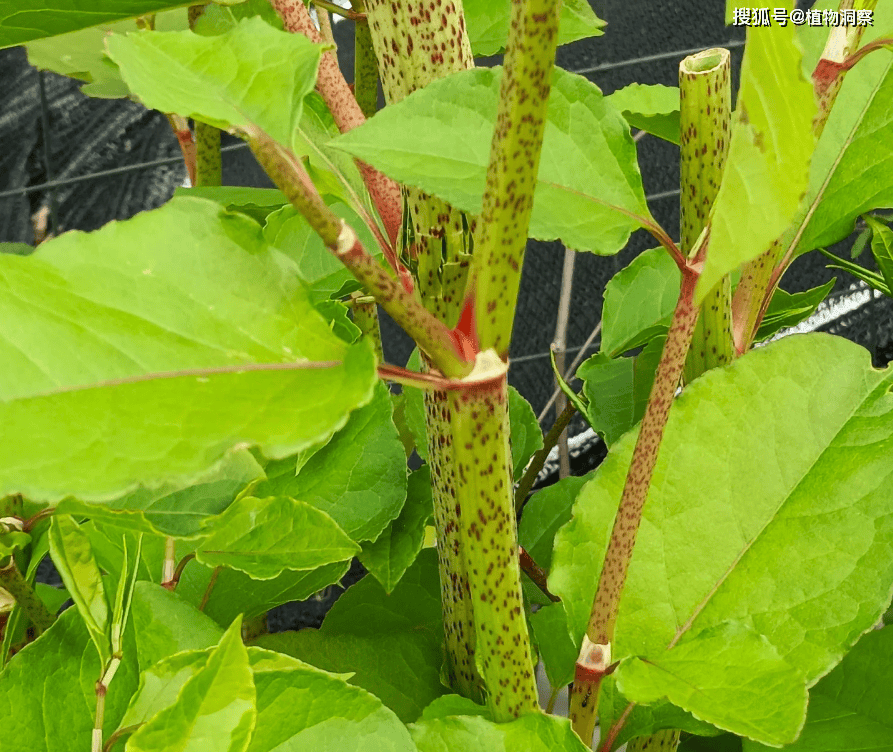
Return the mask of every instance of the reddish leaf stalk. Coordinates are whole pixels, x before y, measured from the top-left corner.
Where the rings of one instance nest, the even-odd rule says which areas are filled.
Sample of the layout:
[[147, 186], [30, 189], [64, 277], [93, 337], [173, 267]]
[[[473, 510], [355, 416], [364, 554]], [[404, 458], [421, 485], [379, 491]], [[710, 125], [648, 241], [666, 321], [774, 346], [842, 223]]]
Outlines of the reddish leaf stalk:
[[181, 116], [173, 114], [166, 114], [166, 117], [175, 136], [180, 146], [183, 156], [191, 186], [196, 186], [196, 168], [197, 156], [196, 145], [191, 131], [185, 118]]
[[681, 290], [641, 426], [609, 542], [582, 650], [578, 660], [571, 700], [571, 719], [575, 730], [586, 745], [590, 744], [594, 731], [601, 678], [611, 671], [610, 653], [617, 613], [648, 491], [651, 481], [670, 407], [680, 380], [700, 309], [694, 303], [694, 292], [699, 273], [693, 265], [683, 270]]

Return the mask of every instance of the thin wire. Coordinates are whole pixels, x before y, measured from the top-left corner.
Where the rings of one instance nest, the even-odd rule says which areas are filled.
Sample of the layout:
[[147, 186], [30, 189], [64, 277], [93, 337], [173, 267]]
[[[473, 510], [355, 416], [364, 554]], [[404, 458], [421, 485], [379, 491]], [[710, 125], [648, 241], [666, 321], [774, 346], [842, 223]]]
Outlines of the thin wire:
[[722, 43], [689, 49], [651, 55], [628, 59], [621, 61], [606, 63], [574, 70], [570, 72], [582, 75], [592, 73], [596, 73], [639, 64], [686, 56], [717, 47], [732, 47], [736, 48], [744, 46], [745, 40], [732, 40]]

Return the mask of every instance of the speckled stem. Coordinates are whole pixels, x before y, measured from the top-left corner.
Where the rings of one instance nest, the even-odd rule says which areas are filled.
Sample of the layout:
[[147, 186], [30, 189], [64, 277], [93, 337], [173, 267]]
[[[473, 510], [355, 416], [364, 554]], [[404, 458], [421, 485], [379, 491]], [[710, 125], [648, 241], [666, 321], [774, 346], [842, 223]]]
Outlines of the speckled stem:
[[[340, 131], [346, 132], [362, 124], [365, 120], [362, 110], [340, 70], [334, 53], [328, 52], [321, 57], [316, 89], [326, 102]], [[402, 224], [402, 206], [399, 185], [364, 163], [358, 161], [358, 166], [391, 242], [396, 246]], [[321, 38], [302, 0], [270, 0], [271, 4], [283, 20], [284, 27], [289, 31], [306, 35], [312, 42], [321, 43]]]
[[[741, 277], [732, 301], [734, 343], [737, 354], [742, 354], [750, 349], [778, 283], [796, 251], [798, 236], [792, 232], [788, 232], [775, 241], [769, 249], [754, 260], [743, 265]], [[841, 27], [831, 27], [826, 47], [812, 75], [818, 111], [812, 125], [816, 138], [822, 133], [847, 71], [844, 62], [858, 49], [865, 27]], [[877, 0], [841, 0], [839, 10], [852, 9], [874, 9]]]
[[[713, 48], [685, 58], [679, 68], [680, 104], [680, 199], [681, 249], [684, 255], [689, 254], [707, 223], [711, 208], [718, 193], [730, 141], [731, 111], [730, 53], [726, 49]], [[731, 294], [730, 279], [726, 275], [704, 298], [684, 371], [684, 380], [689, 383], [706, 371], [731, 362], [734, 352], [731, 330]]]
[[369, 341], [372, 345], [379, 363], [384, 363], [379, 317], [375, 299], [360, 292], [353, 294], [350, 304], [353, 314], [353, 321], [360, 330], [362, 339]]
[[188, 121], [184, 117], [174, 114], [168, 113], [165, 115], [181, 149], [190, 182], [193, 187], [196, 183], [196, 146], [192, 132], [188, 125]]
[[357, 13], [362, 13], [364, 17], [355, 21], [354, 94], [363, 113], [368, 119], [378, 110], [378, 85], [379, 77], [377, 60], [375, 54], [371, 32], [365, 12], [365, 0], [351, 0], [352, 10]]
[[481, 350], [493, 348], [503, 357], [507, 356], [511, 335], [542, 144], [557, 38], [560, 0], [515, 0], [512, 5], [509, 36], [501, 84], [498, 114], [492, 143], [481, 219], [475, 239], [474, 270], [475, 308]]
[[356, 235], [324, 202], [298, 159], [263, 133], [249, 133], [249, 144], [256, 158], [277, 187], [284, 192], [290, 202], [305, 218], [324, 243], [345, 265], [364, 287], [401, 327], [410, 335], [444, 375], [452, 378], [463, 377], [471, 371], [471, 365], [460, 356], [451, 332], [424, 308], [412, 292], [407, 291], [396, 278], [364, 249]]
[[539, 709], [521, 588], [516, 525], [512, 491], [506, 378], [505, 370], [498, 380], [448, 393], [456, 480], [455, 497], [458, 512], [461, 553], [465, 560], [475, 627], [475, 662], [485, 685], [488, 705], [496, 722], [505, 722]]
[[54, 622], [56, 617], [51, 613], [40, 599], [31, 585], [22, 575], [11, 556], [6, 558], [6, 562], [0, 561], [0, 586], [10, 594], [32, 623], [37, 634], [41, 634], [49, 628]]
[[586, 745], [591, 744], [598, 704], [598, 692], [602, 678], [611, 667], [610, 647], [613, 640], [618, 606], [625, 582], [640, 522], [670, 407], [680, 380], [699, 312], [694, 302], [694, 290], [699, 275], [687, 266], [683, 271], [681, 290], [642, 422], [609, 542], [581, 654], [578, 660], [570, 705], [570, 715], [575, 730]]
[[[220, 130], [208, 124], [195, 121], [195, 137], [196, 156], [195, 179], [192, 184], [196, 187], [209, 186], [221, 186], [222, 180], [221, 136]], [[190, 29], [194, 30], [196, 24], [206, 9], [207, 4], [199, 4], [188, 7], [188, 20]]]
[[637, 737], [628, 742], [626, 746], [627, 752], [675, 752], [678, 746], [681, 732], [678, 730], [669, 729], [663, 730], [649, 736]]

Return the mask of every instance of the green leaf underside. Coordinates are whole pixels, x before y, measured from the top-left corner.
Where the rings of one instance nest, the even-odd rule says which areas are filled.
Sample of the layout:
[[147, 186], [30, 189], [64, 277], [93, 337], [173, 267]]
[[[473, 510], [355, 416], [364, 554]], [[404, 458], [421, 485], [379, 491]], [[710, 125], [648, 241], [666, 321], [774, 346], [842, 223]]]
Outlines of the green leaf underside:
[[[728, 621], [740, 621], [766, 637], [778, 655], [812, 682], [832, 668], [855, 640], [876, 622], [888, 602], [893, 566], [887, 554], [893, 539], [889, 508], [893, 406], [889, 392], [893, 372], [872, 370], [866, 350], [840, 339], [815, 334], [787, 338], [749, 353], [727, 369], [711, 372], [686, 388], [671, 410], [619, 610], [613, 653], [615, 661], [634, 654], [648, 660], [662, 653], [680, 631], [687, 636]], [[572, 634], [579, 639], [587, 621], [604, 552], [636, 437], [633, 431], [620, 440], [593, 480], [580, 492], [572, 521], [558, 533], [550, 585], [568, 610]], [[746, 721], [755, 708], [730, 708], [725, 723]]]
[[[838, 666], [810, 690], [809, 709], [805, 726], [798, 740], [784, 749], [792, 752], [847, 752], [858, 749], [864, 752], [880, 752], [893, 748], [893, 718], [889, 711], [893, 704], [893, 630], [884, 629], [867, 633], [844, 658]], [[762, 752], [766, 747], [745, 740], [744, 752]]]
[[644, 344], [655, 336], [666, 332], [679, 294], [681, 275], [673, 259], [661, 248], [644, 251], [609, 281], [605, 289], [602, 316], [603, 325], [600, 351], [613, 358], [629, 350]]
[[282, 496], [261, 499], [250, 497], [240, 498], [225, 511], [207, 524], [210, 534], [199, 546], [196, 560], [210, 567], [225, 566], [242, 571], [258, 580], [270, 580], [287, 570], [312, 570], [328, 564], [351, 559], [361, 549], [337, 525], [327, 514], [304, 502]]
[[0, 47], [23, 44], [32, 40], [63, 34], [85, 28], [152, 13], [157, 13], [189, 4], [170, 0], [92, 0], [88, 3], [78, 0], [18, 0], [0, 9]]
[[704, 269], [697, 286], [697, 303], [726, 274], [766, 251], [793, 221], [808, 184], [810, 161], [814, 147], [812, 123], [816, 111], [812, 83], [803, 77], [801, 70], [801, 52], [795, 40], [796, 28], [791, 24], [785, 27], [748, 29], [748, 39], [727, 161], [719, 191], [711, 213], [710, 245]]
[[[469, 38], [473, 54], [477, 57], [494, 55], [504, 52], [509, 30], [509, 21], [511, 13], [511, 0], [464, 0], [463, 7]], [[561, 5], [561, 12], [557, 42], [559, 46], [583, 39], [601, 35], [606, 22], [599, 20], [586, 0], [564, 0]]]
[[429, 466], [425, 465], [409, 475], [407, 486], [407, 498], [399, 517], [389, 524], [375, 541], [363, 543], [359, 559], [369, 572], [379, 581], [387, 593], [391, 592], [420, 552], [424, 543], [425, 529], [433, 514], [433, 504]]
[[[610, 204], [649, 218], [635, 151], [626, 122], [604, 99], [599, 89], [586, 79], [556, 68], [553, 77], [541, 162], [529, 235], [540, 240], [561, 239], [568, 247], [612, 255], [623, 246], [639, 222], [604, 204]], [[501, 68], [485, 68], [459, 72], [431, 84], [378, 114], [375, 118], [335, 140], [332, 145], [354, 155], [401, 182], [418, 187], [449, 202], [454, 207], [479, 215], [495, 119]]]
[[617, 670], [617, 687], [631, 700], [647, 704], [666, 699], [690, 711], [697, 717], [744, 736], [775, 745], [787, 744], [795, 739], [804, 721], [808, 697], [802, 676], [777, 655], [765, 638], [738, 623], [726, 623], [709, 629], [690, 639], [685, 640], [663, 654], [646, 660], [628, 659]]
[[780, 288], [774, 293], [754, 341], [763, 341], [773, 336], [783, 329], [793, 327], [809, 318], [832, 290], [836, 280], [832, 279], [826, 284], [801, 293], [788, 293]]
[[624, 117], [631, 126], [678, 145], [680, 141], [680, 98], [678, 87], [655, 85], [631, 84], [614, 92], [606, 98]]
[[241, 640], [241, 620], [237, 619], [222, 637], [217, 647], [211, 651], [206, 663], [185, 681], [175, 704], [160, 711], [128, 739], [127, 748], [136, 752], [146, 752], [163, 749], [173, 752], [190, 750], [203, 747], [226, 752], [242, 752], [247, 749], [257, 717], [256, 696], [247, 651]]
[[[36, 752], [67, 752], [74, 749], [90, 749], [95, 713], [95, 685], [101, 670], [98, 655], [77, 609], [71, 608], [62, 613], [53, 626], [38, 639], [13, 656], [0, 675], [0, 713], [4, 719], [3, 740], [15, 740], [14, 748]], [[124, 658], [106, 697], [103, 727], [105, 739], [115, 730], [137, 685], [137, 670], [132, 638], [128, 636], [125, 642]]]
[[[893, 57], [887, 52], [881, 51], [868, 55], [847, 73], [813, 157], [806, 206], [813, 212], [805, 217], [808, 223], [797, 247], [797, 254], [832, 244], [849, 235], [858, 216], [875, 208], [888, 207], [893, 203], [893, 182], [890, 169], [893, 162], [893, 117], [887, 105], [893, 95]], [[862, 45], [881, 37], [888, 37], [893, 23], [893, 7], [880, 2], [874, 12], [874, 25], [865, 30]], [[820, 55], [828, 36], [828, 28], [803, 26], [799, 31], [808, 55], [808, 64], [813, 67]], [[836, 8], [837, 4], [826, 0], [816, 4], [816, 8]]]
[[392, 405], [386, 386], [379, 382], [372, 401], [351, 414], [346, 426], [333, 436], [331, 440], [308, 457], [302, 457], [296, 474], [296, 460], [292, 457], [270, 464], [267, 469], [268, 480], [260, 483], [254, 491], [257, 496], [276, 495], [292, 497], [315, 507], [327, 515], [355, 541], [374, 540], [398, 516], [406, 498], [407, 481], [404, 450], [392, 418]]
[[526, 465], [535, 452], [543, 447], [543, 435], [534, 410], [524, 397], [513, 386], [508, 389], [511, 448], [513, 464], [513, 476], [515, 481], [520, 480]]
[[588, 749], [573, 731], [568, 719], [537, 713], [526, 715], [512, 722], [496, 724], [482, 717], [449, 717], [420, 722], [408, 727], [419, 752], [470, 752], [478, 750], [523, 750], [527, 752], [583, 752]]
[[373, 692], [405, 722], [417, 719], [424, 707], [447, 690], [440, 681], [443, 641], [436, 557], [434, 549], [425, 549], [389, 596], [374, 578], [367, 577], [346, 591], [327, 615], [320, 630], [306, 630], [261, 636], [257, 641], [257, 645], [285, 653], [325, 670], [354, 673], [351, 683]]
[[349, 411], [369, 400], [375, 379], [372, 354], [364, 347], [348, 348], [313, 309], [299, 278], [277, 252], [266, 247], [256, 222], [203, 199], [182, 198], [126, 222], [112, 223], [92, 234], [70, 232], [45, 244], [31, 257], [0, 256], [0, 284], [4, 289], [0, 310], [5, 325], [0, 350], [7, 366], [0, 377], [0, 416], [6, 429], [20, 438], [0, 449], [0, 493], [21, 492], [34, 500], [57, 501], [68, 495], [92, 501], [117, 499], [141, 483], [149, 486], [196, 481], [238, 445], [257, 445], [267, 457], [283, 457], [325, 439], [343, 425]]

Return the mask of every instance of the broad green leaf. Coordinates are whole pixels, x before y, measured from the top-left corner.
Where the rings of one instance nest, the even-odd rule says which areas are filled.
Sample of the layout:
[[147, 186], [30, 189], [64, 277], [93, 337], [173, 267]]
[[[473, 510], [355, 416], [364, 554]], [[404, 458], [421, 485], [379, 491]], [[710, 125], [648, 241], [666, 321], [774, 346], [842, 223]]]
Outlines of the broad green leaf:
[[[888, 628], [867, 633], [844, 658], [838, 666], [810, 690], [809, 707], [806, 723], [798, 740], [785, 748], [791, 752], [847, 752], [852, 749], [866, 752], [880, 752], [893, 749], [893, 716], [889, 711], [893, 704], [893, 630]], [[745, 740], [744, 752], [761, 752], [767, 748]]]
[[574, 678], [575, 664], [580, 651], [569, 633], [566, 613], [561, 602], [549, 604], [540, 608], [529, 617], [536, 646], [550, 685], [554, 688], [559, 688], [570, 684]]
[[339, 581], [349, 569], [350, 561], [332, 563], [311, 571], [286, 571], [271, 580], [254, 580], [245, 573], [230, 569], [221, 569], [211, 586], [212, 570], [194, 561], [188, 565], [177, 589], [178, 594], [197, 608], [208, 592], [207, 603], [203, 611], [220, 625], [228, 625], [238, 614], [243, 614], [245, 619], [252, 619], [282, 604], [306, 599], [328, 586]]
[[[276, 666], [271, 658], [263, 668], [248, 649], [253, 658], [254, 680], [257, 692], [257, 722], [248, 752], [284, 752], [288, 750], [311, 750], [315, 752], [343, 752], [350, 750], [369, 752], [416, 752], [406, 728], [395, 715], [377, 698], [360, 688], [347, 684], [344, 679], [308, 666], [292, 665]], [[283, 664], [285, 656], [275, 655], [276, 662]]]
[[629, 350], [644, 344], [655, 336], [666, 332], [679, 294], [681, 276], [675, 262], [663, 249], [653, 249], [641, 253], [626, 267], [613, 276], [605, 288], [602, 321], [601, 352], [613, 358]]
[[[847, 73], [818, 144], [812, 161], [807, 199], [799, 222], [796, 252], [800, 254], [841, 240], [851, 232], [856, 218], [867, 211], [893, 205], [893, 184], [890, 167], [893, 162], [893, 117], [887, 105], [893, 95], [893, 57], [885, 50], [868, 55]], [[811, 70], [820, 55], [828, 36], [827, 27], [804, 27], [799, 30]], [[866, 29], [862, 44], [887, 35], [893, 24], [893, 6], [880, 2], [874, 12], [874, 26]], [[816, 4], [817, 9], [836, 8], [838, 3], [825, 0]]]
[[206, 523], [207, 538], [199, 544], [196, 556], [199, 562], [211, 567], [223, 566], [239, 570], [258, 580], [270, 580], [287, 570], [313, 570], [325, 565], [350, 559], [361, 549], [337, 525], [328, 515], [307, 503], [286, 497], [255, 498], [250, 496], [238, 499], [222, 514]]
[[128, 530], [181, 538], [196, 538], [202, 534], [202, 527], [205, 522], [225, 510], [250, 482], [263, 477], [263, 469], [248, 450], [236, 450], [225, 455], [221, 462], [193, 484], [183, 488], [178, 484], [166, 484], [158, 488], [140, 488], [114, 501], [101, 505], [86, 503], [73, 498], [64, 499], [57, 507], [57, 512], [88, 517], [93, 521]]
[[592, 428], [604, 439], [609, 448], [627, 431], [637, 424], [644, 414], [666, 337], [657, 336], [646, 345], [639, 355], [628, 357], [622, 357], [612, 360], [603, 353], [599, 353], [585, 361], [577, 370], [577, 377], [583, 381], [583, 393], [588, 400], [584, 417]]
[[[712, 371], [683, 391], [670, 413], [618, 613], [612, 656], [616, 661], [632, 655], [651, 660], [680, 638], [729, 621], [743, 621], [767, 639], [779, 656], [812, 682], [828, 672], [863, 632], [875, 624], [888, 604], [893, 565], [888, 553], [893, 541], [893, 522], [889, 514], [893, 436], [893, 370], [874, 371], [866, 350], [836, 337], [813, 334], [786, 338], [748, 353], [727, 369]], [[637, 432], [625, 435], [578, 497], [573, 519], [558, 534], [549, 588], [563, 599], [573, 637], [580, 639], [589, 615], [610, 530], [625, 480]]]
[[759, 342], [770, 338], [783, 329], [793, 327], [810, 317], [830, 292], [834, 285], [836, 280], [832, 279], [824, 285], [801, 293], [790, 293], [778, 288], [771, 299], [766, 313], [761, 323], [755, 340]]
[[109, 632], [109, 607], [101, 573], [96, 563], [88, 536], [69, 515], [53, 515], [49, 536], [50, 551], [53, 562], [83, 619], [101, 659], [103, 666], [107, 665], [112, 655]]
[[848, 260], [840, 258], [820, 247], [818, 251], [823, 255], [835, 262], [827, 265], [827, 268], [838, 269], [848, 272], [857, 278], [863, 281], [871, 287], [888, 296], [893, 296], [893, 291], [887, 284], [882, 275], [864, 268], [855, 263]]
[[454, 716], [471, 716], [478, 715], [491, 720], [490, 710], [486, 706], [480, 705], [469, 699], [456, 694], [448, 694], [440, 697], [431, 702], [424, 710], [420, 720], [427, 721]]
[[631, 126], [678, 145], [680, 141], [680, 127], [679, 123], [680, 97], [678, 87], [669, 87], [661, 85], [647, 85], [634, 83], [614, 92], [606, 98], [624, 117]]
[[223, 33], [237, 25], [240, 20], [257, 15], [261, 17], [265, 22], [278, 29], [283, 28], [282, 20], [268, 0], [240, 0], [236, 2], [219, 2], [209, 3], [195, 23], [194, 30], [196, 34], [215, 35]]
[[410, 725], [410, 732], [419, 752], [475, 752], [479, 750], [523, 750], [527, 752], [584, 752], [588, 749], [573, 731], [568, 719], [537, 713], [526, 715], [515, 721], [497, 724], [479, 716], [470, 717], [460, 716], [434, 719]]
[[397, 519], [390, 523], [375, 541], [363, 543], [359, 559], [369, 572], [379, 581], [386, 592], [391, 593], [407, 569], [417, 557], [423, 546], [425, 529], [433, 514], [430, 468], [426, 465], [409, 474], [406, 501]]
[[[407, 386], [403, 386], [404, 418], [407, 427], [414, 439], [416, 452], [422, 460], [427, 461], [428, 457], [427, 434], [424, 400], [424, 394], [422, 390]], [[418, 373], [422, 371], [421, 355], [416, 347], [410, 355], [406, 364], [408, 370]]]
[[171, 592], [157, 585], [140, 580], [135, 586], [132, 610], [137, 652], [141, 669], [145, 670], [170, 655], [184, 651], [205, 649], [218, 643], [223, 633], [222, 628], [210, 618], [182, 599], [178, 592]]
[[23, 243], [0, 243], [0, 253], [7, 254], [11, 254], [25, 256], [30, 255], [35, 250], [33, 246]]
[[[764, 252], [792, 224], [808, 185], [810, 162], [814, 148], [812, 124], [816, 109], [812, 84], [801, 72], [802, 53], [796, 41], [796, 27], [790, 23], [786, 27], [749, 28], [735, 115], [733, 122], [728, 156], [719, 192], [711, 212], [709, 248], [705, 265], [696, 290], [698, 301], [726, 274]], [[790, 9], [792, 0], [787, 0], [783, 7]]]
[[677, 752], [742, 752], [742, 738], [736, 735], [725, 733], [717, 737], [707, 737], [683, 734]]
[[[244, 131], [259, 128], [281, 145], [291, 149], [295, 130], [301, 116], [304, 97], [313, 90], [322, 46], [311, 43], [305, 36], [277, 30], [255, 17], [243, 21], [225, 34], [212, 37], [199, 36], [191, 32], [143, 33], [109, 37], [107, 44], [109, 55], [119, 66], [125, 82], [147, 107], [196, 118], [222, 129], [237, 128]], [[158, 70], [168, 71], [165, 77], [157, 77]]]
[[106, 579], [106, 589], [109, 594], [120, 580], [125, 568], [125, 545], [131, 552], [136, 548], [140, 539], [140, 556], [137, 566], [138, 579], [147, 580], [160, 583], [163, 573], [163, 565], [165, 550], [165, 537], [142, 532], [104, 523], [97, 520], [89, 520], [81, 524], [81, 529], [88, 535], [96, 562]]
[[194, 196], [214, 201], [220, 204], [230, 211], [236, 211], [244, 213], [263, 225], [269, 215], [279, 210], [290, 202], [280, 190], [273, 188], [260, 188], [237, 186], [203, 186], [201, 187], [179, 187], [174, 191], [174, 196]]
[[6, 429], [20, 439], [0, 446], [0, 493], [21, 492], [32, 499], [54, 502], [71, 495], [85, 501], [113, 500], [138, 486], [185, 485], [201, 478], [233, 449], [256, 445], [266, 457], [284, 457], [320, 442], [343, 425], [349, 411], [369, 400], [375, 380], [373, 355], [364, 345], [348, 348], [314, 311], [296, 274], [277, 252], [266, 247], [257, 223], [205, 200], [184, 197], [126, 222], [112, 223], [92, 234], [69, 232], [42, 245], [32, 257], [1, 256], [0, 352], [7, 366], [0, 377], [0, 419]]
[[[604, 99], [599, 89], [586, 79], [556, 68], [553, 75], [541, 162], [529, 234], [539, 240], [560, 239], [569, 247], [605, 255], [617, 252], [640, 223], [608, 205], [649, 218], [634, 146], [626, 122]], [[428, 85], [331, 143], [403, 183], [416, 186], [471, 214], [480, 214], [496, 114], [501, 68], [483, 68], [457, 73]]]
[[379, 383], [372, 402], [351, 414], [347, 425], [328, 442], [305, 460], [295, 476], [295, 460], [291, 458], [272, 464], [267, 468], [268, 480], [259, 484], [254, 493], [258, 495], [280, 495], [302, 500], [330, 516], [341, 529], [355, 541], [374, 540], [400, 512], [406, 497], [406, 477], [405, 454], [392, 418], [392, 406], [385, 384]]
[[631, 700], [647, 704], [666, 699], [702, 719], [738, 734], [776, 746], [790, 743], [797, 737], [805, 718], [808, 695], [801, 675], [777, 655], [765, 639], [739, 623], [732, 622], [711, 628], [692, 638], [685, 639], [662, 654], [643, 660], [631, 658], [621, 663], [616, 672], [618, 688]]
[[[3, 747], [10, 740], [14, 740], [13, 748], [30, 752], [66, 752], [90, 749], [96, 704], [95, 685], [101, 673], [100, 661], [84, 623], [76, 608], [65, 610], [50, 629], [11, 658], [7, 666], [0, 674], [0, 715], [3, 719]], [[131, 633], [129, 629], [122, 662], [115, 675], [105, 699], [103, 730], [106, 739], [117, 727], [137, 684], [138, 672]]]
[[[264, 232], [265, 239], [294, 262], [298, 271], [309, 287], [311, 299], [315, 301], [325, 300], [345, 290], [345, 286], [356, 281], [345, 266], [336, 258], [312, 229], [306, 219], [291, 206], [287, 205], [267, 216]], [[356, 231], [365, 248], [371, 252], [378, 247], [369, 229], [349, 206], [330, 197], [327, 202], [334, 213], [343, 219]], [[380, 258], [380, 252], [375, 251]]]
[[[511, 0], [464, 0], [463, 6], [470, 44], [474, 55], [478, 57], [495, 55], [504, 52], [508, 36], [511, 7]], [[557, 44], [562, 45], [582, 39], [601, 35], [605, 22], [597, 18], [587, 0], [565, 0], [561, 5], [561, 12]]]
[[535, 413], [529, 403], [515, 388], [510, 386], [508, 392], [510, 423], [511, 449], [513, 461], [513, 475], [515, 482], [520, 479], [528, 462], [535, 452], [543, 447], [543, 435]]
[[154, 752], [160, 749], [176, 751], [215, 749], [224, 752], [233, 752], [247, 750], [257, 716], [256, 694], [246, 649], [241, 640], [241, 620], [237, 618], [226, 632], [208, 658], [206, 664], [185, 682], [175, 704], [162, 710], [135, 732], [127, 741], [127, 749], [136, 752]]
[[389, 596], [374, 578], [366, 577], [344, 593], [326, 617], [320, 630], [309, 629], [263, 636], [256, 641], [259, 646], [288, 654], [325, 670], [354, 673], [351, 683], [370, 691], [405, 722], [418, 718], [425, 706], [447, 691], [439, 679], [442, 659], [442, 627], [436, 552], [428, 548], [421, 554]]
[[201, 651], [189, 651], [174, 653], [160, 660], [141, 672], [139, 685], [132, 697], [126, 712], [121, 720], [121, 728], [145, 723], [158, 713], [172, 706], [184, 684], [206, 666], [212, 649]]
[[163, 11], [187, 5], [177, 0], [92, 0], [87, 6], [80, 0], [17, 0], [0, 8], [0, 48], [23, 44], [32, 40], [59, 35], [97, 25]]
[[886, 225], [870, 216], [866, 216], [865, 221], [872, 230], [871, 250], [877, 265], [883, 277], [888, 289], [893, 290], [893, 231]]
[[352, 344], [358, 341], [361, 336], [361, 331], [351, 320], [347, 306], [338, 300], [329, 299], [316, 302], [314, 308], [328, 323], [333, 333], [345, 342]]

